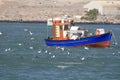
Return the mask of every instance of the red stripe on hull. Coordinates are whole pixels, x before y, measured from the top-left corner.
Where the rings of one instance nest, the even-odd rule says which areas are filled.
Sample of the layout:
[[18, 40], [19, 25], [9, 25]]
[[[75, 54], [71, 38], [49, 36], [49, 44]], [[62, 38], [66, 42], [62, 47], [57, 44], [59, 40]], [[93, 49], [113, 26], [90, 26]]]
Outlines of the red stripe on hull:
[[100, 42], [91, 44], [83, 45], [84, 46], [92, 47], [101, 48], [106, 48], [110, 47], [110, 41], [103, 41], [105, 42]]

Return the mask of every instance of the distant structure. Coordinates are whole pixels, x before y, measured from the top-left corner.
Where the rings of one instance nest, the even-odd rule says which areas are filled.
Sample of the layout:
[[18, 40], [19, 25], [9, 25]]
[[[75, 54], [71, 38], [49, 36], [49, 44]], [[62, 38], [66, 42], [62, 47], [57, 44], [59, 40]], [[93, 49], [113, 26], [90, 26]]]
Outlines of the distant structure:
[[120, 1], [92, 1], [88, 3], [89, 4], [84, 5], [84, 8], [88, 11], [92, 9], [98, 9], [98, 10], [101, 15], [114, 16], [120, 15]]

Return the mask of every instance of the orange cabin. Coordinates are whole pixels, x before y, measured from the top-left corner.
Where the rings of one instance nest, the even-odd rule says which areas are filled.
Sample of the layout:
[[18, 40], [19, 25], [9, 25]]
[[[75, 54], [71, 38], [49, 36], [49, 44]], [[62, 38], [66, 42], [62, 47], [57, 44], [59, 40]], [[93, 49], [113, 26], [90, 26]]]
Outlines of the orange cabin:
[[53, 39], [56, 40], [68, 40], [69, 38], [68, 33], [67, 29], [68, 30], [70, 26], [69, 27], [69, 22], [64, 20], [65, 19], [58, 19], [60, 20], [56, 19], [58, 20], [54, 20], [53, 25]]

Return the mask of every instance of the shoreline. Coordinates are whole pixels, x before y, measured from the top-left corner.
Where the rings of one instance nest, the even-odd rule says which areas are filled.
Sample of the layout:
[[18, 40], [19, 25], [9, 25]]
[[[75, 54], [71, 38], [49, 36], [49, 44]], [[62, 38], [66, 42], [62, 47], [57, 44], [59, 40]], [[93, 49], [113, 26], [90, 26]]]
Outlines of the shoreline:
[[[0, 22], [4, 22], [13, 23], [47, 23], [47, 21], [33, 21], [35, 20], [31, 21], [33, 20], [29, 21], [18, 21], [6, 20], [0, 20]], [[75, 22], [75, 24], [109, 24], [120, 25], [120, 21], [119, 23], [113, 22], [98, 22], [94, 21], [96, 22], [91, 21], [93, 22], [89, 22], [85, 21], [87, 22], [83, 21], [85, 22]]]

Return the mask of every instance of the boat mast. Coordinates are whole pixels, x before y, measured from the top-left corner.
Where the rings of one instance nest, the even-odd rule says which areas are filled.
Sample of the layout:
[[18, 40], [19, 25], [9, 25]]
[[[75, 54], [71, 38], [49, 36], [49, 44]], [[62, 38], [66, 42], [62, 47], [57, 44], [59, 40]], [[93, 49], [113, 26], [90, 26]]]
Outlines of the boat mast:
[[46, 29], [47, 33], [46, 36], [48, 39], [48, 28], [49, 26], [53, 26], [53, 18], [49, 18], [47, 21], [47, 31]]
[[46, 38], [48, 38], [48, 24], [47, 27], [47, 31], [46, 29], [47, 33]]

